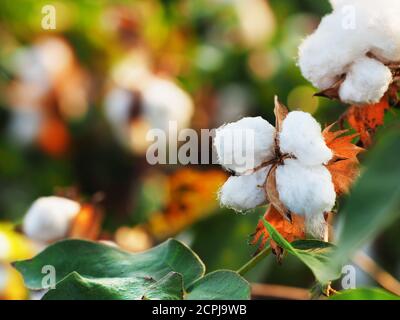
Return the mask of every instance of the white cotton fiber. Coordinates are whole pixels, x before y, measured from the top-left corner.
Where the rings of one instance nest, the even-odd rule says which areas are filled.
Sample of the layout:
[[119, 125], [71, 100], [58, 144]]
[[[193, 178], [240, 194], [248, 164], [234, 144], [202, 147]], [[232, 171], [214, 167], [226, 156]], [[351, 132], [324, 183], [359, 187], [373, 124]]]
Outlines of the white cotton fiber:
[[149, 123], [151, 128], [161, 129], [167, 132], [169, 125], [169, 121], [176, 121], [177, 127], [179, 129], [188, 128], [194, 112], [194, 105], [192, 99], [188, 93], [187, 93], [173, 82], [169, 80], [156, 77], [153, 77], [142, 93], [143, 103], [143, 115]]
[[328, 229], [327, 231], [328, 225], [323, 214], [317, 214], [319, 215], [306, 216], [305, 223], [305, 227], [307, 235], [311, 235], [314, 238], [320, 240], [328, 241]]
[[252, 169], [270, 160], [274, 157], [274, 151], [275, 129], [269, 122], [260, 117], [246, 117], [236, 122], [224, 125], [216, 130], [216, 135], [214, 139], [214, 144], [218, 157], [218, 162], [226, 168], [238, 173], [242, 173]]
[[244, 211], [255, 208], [266, 203], [266, 195], [263, 186], [270, 168], [269, 166], [261, 169], [250, 175], [236, 176], [231, 176], [222, 187], [219, 192], [219, 200], [223, 206], [239, 211]]
[[353, 63], [348, 72], [345, 80], [340, 87], [339, 94], [342, 101], [353, 104], [360, 104], [367, 103], [369, 104], [378, 102], [388, 89], [393, 79], [392, 74], [389, 68], [377, 60], [366, 57], [362, 57]]
[[135, 104], [135, 99], [137, 99], [132, 91], [119, 87], [113, 87], [107, 94], [105, 98], [104, 108], [105, 116], [108, 121], [113, 132], [115, 136], [123, 146], [130, 147], [129, 126], [130, 115], [133, 111], [132, 109]]
[[[318, 88], [322, 90], [330, 87], [342, 76], [351, 76], [345, 83], [344, 95], [351, 99], [343, 99], [346, 103], [354, 100], [358, 103], [368, 103], [372, 101], [379, 101], [383, 95], [382, 90], [388, 84], [383, 79], [388, 80], [388, 72], [387, 68], [373, 66], [371, 70], [362, 70], [363, 74], [358, 74], [362, 68], [371, 66], [366, 63], [360, 63], [361, 59], [366, 58], [368, 53], [381, 62], [400, 62], [400, 25], [397, 20], [400, 15], [400, 0], [330, 0], [334, 11], [323, 18], [317, 29], [313, 34], [306, 38], [299, 48], [299, 58], [298, 62], [304, 77], [310, 81]], [[365, 88], [360, 90], [355, 100], [354, 90], [359, 89], [360, 81], [369, 71], [373, 74], [368, 76], [367, 85], [372, 91]], [[373, 80], [379, 83], [372, 84]], [[354, 67], [355, 62], [359, 65]]]
[[37, 241], [50, 242], [60, 239], [66, 236], [73, 220], [76, 217], [80, 210], [80, 203], [61, 197], [51, 196], [49, 197], [41, 197], [34, 202], [28, 211], [24, 218], [23, 225], [23, 232], [30, 238]]
[[284, 164], [278, 167], [276, 173], [276, 180], [278, 193], [281, 201], [288, 209], [297, 214], [309, 217], [321, 215], [325, 212], [329, 212], [333, 207], [335, 203], [336, 195], [330, 173], [326, 167], [322, 165], [316, 166], [303, 166], [298, 160], [290, 159], [286, 159]]
[[345, 29], [341, 26], [343, 19], [341, 14], [324, 16], [317, 30], [311, 35], [304, 40], [299, 49], [299, 65], [304, 77], [313, 83], [313, 85], [320, 89], [325, 89], [330, 87], [338, 80], [341, 75], [345, 73], [349, 65], [356, 59], [364, 55], [368, 51], [368, 46], [363, 39], [362, 35], [359, 28], [352, 30]]
[[115, 87], [107, 93], [104, 104], [105, 108], [105, 114], [110, 123], [114, 127], [118, 127], [125, 126], [129, 121], [129, 116], [132, 112], [131, 108], [134, 104], [135, 98], [133, 92], [119, 87]]
[[282, 125], [282, 129], [279, 136], [280, 149], [282, 153], [293, 155], [304, 165], [319, 165], [328, 162], [332, 157], [332, 151], [327, 146], [322, 136], [320, 124], [308, 113], [300, 111], [293, 111], [288, 114]]

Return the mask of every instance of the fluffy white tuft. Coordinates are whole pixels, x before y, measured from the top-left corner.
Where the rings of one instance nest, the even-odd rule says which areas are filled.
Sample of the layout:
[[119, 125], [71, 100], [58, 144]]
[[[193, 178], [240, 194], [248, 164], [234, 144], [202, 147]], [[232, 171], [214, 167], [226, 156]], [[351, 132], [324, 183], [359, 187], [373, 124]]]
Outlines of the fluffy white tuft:
[[320, 215], [306, 216], [305, 223], [306, 233], [316, 239], [321, 240], [328, 241], [328, 225], [323, 214], [318, 214]]
[[308, 113], [300, 111], [293, 111], [288, 114], [282, 125], [282, 129], [279, 135], [280, 148], [281, 152], [293, 155], [304, 165], [319, 165], [328, 162], [332, 157], [332, 151], [327, 146], [322, 136], [320, 124]]
[[66, 236], [73, 220], [80, 211], [80, 203], [61, 197], [52, 196], [48, 197], [42, 197], [36, 200], [29, 209], [24, 218], [23, 225], [23, 232], [30, 238], [37, 241], [50, 242], [60, 239]]
[[359, 59], [350, 67], [345, 80], [340, 87], [339, 94], [342, 101], [353, 104], [361, 104], [366, 103], [370, 104], [379, 102], [380, 99], [388, 89], [393, 79], [392, 74], [389, 68], [380, 62], [374, 59], [364, 57]]
[[250, 175], [236, 176], [231, 176], [222, 187], [219, 192], [219, 198], [222, 205], [240, 212], [252, 209], [264, 204], [267, 202], [265, 192], [263, 188], [267, 175], [271, 167], [266, 167], [261, 169]]
[[172, 81], [162, 78], [154, 77], [143, 91], [143, 110], [144, 116], [149, 123], [151, 128], [161, 129], [167, 132], [169, 125], [169, 121], [176, 121], [178, 129], [187, 128], [189, 125], [194, 112], [194, 105], [191, 96]]
[[214, 139], [214, 144], [218, 157], [218, 162], [226, 168], [238, 173], [243, 173], [248, 170], [251, 170], [274, 157], [274, 152], [275, 128], [267, 121], [260, 117], [246, 117], [236, 122], [225, 125], [216, 130], [216, 135]]
[[[400, 15], [400, 0], [383, 0], [379, 1], [373, 0], [330, 0], [334, 11], [323, 18], [317, 29], [313, 34], [306, 38], [299, 48], [299, 65], [304, 76], [318, 88], [322, 90], [331, 86], [343, 75], [350, 77], [346, 83], [346, 88], [339, 94], [343, 101], [348, 102], [355, 100], [360, 103], [369, 103], [369, 101], [379, 101], [383, 95], [383, 90], [387, 84], [388, 75], [387, 69], [382, 66], [372, 66], [372, 70], [361, 70], [361, 68], [370, 67], [365, 61], [360, 63], [361, 59], [366, 57], [369, 52], [382, 62], [400, 62], [400, 25], [397, 20]], [[368, 71], [372, 73], [367, 76], [365, 87], [360, 88], [360, 81]], [[353, 89], [359, 89], [358, 96], [354, 99]], [[353, 67], [354, 64], [360, 65]]]
[[303, 166], [298, 160], [288, 159], [283, 163], [285, 164], [278, 167], [276, 173], [276, 179], [277, 187], [280, 199], [288, 209], [295, 213], [306, 217], [307, 226], [307, 231], [315, 236], [316, 230], [320, 230], [313, 223], [321, 221], [321, 217], [325, 212], [329, 212], [333, 207], [335, 203], [336, 195], [330, 173], [326, 167], [322, 165], [316, 166]]

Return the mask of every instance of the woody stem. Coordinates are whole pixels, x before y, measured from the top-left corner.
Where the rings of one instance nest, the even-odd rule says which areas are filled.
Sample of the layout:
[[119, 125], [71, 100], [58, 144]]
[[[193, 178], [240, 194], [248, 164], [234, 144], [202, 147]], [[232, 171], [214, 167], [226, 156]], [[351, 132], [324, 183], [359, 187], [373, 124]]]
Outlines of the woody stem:
[[255, 267], [262, 259], [266, 257], [271, 253], [271, 249], [270, 246], [269, 246], [260, 251], [259, 253], [237, 270], [237, 273], [241, 275], [242, 276]]

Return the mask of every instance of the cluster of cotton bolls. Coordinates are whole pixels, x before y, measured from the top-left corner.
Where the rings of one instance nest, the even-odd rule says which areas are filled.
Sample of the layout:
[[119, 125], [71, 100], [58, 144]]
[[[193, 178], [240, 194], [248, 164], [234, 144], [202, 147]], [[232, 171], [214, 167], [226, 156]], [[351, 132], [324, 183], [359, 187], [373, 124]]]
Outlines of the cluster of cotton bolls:
[[389, 64], [400, 63], [400, 25], [397, 20], [400, 15], [400, 2], [396, 0], [330, 0], [334, 11], [323, 18], [315, 32], [304, 40], [299, 49], [299, 65], [303, 75], [319, 89], [325, 90], [337, 83], [340, 84], [338, 95], [343, 102], [357, 104], [369, 104], [379, 102], [386, 92], [393, 81], [392, 71]]
[[[31, 46], [20, 48], [13, 53], [10, 60], [10, 71], [15, 79], [10, 82], [7, 88], [7, 103], [10, 108], [10, 118], [8, 130], [12, 140], [21, 146], [25, 146], [36, 143], [46, 152], [56, 154], [62, 153], [65, 148], [68, 134], [64, 122], [69, 120], [82, 118], [87, 112], [89, 105], [90, 80], [86, 72], [80, 65], [77, 60], [70, 44], [61, 37], [50, 36], [38, 38]], [[54, 134], [55, 139], [49, 139], [48, 135]]]
[[[219, 195], [221, 204], [225, 206], [242, 212], [268, 203], [265, 181], [274, 167], [276, 178], [276, 186], [280, 200], [289, 211], [305, 217], [306, 227], [306, 232], [317, 238], [323, 238], [326, 227], [324, 213], [330, 211], [335, 204], [336, 196], [331, 175], [325, 165], [333, 156], [331, 149], [327, 146], [322, 135], [320, 125], [310, 114], [299, 111], [289, 112], [278, 131], [270, 123], [260, 117], [250, 118], [244, 118], [234, 123], [228, 124], [217, 129], [214, 141], [219, 163], [227, 169], [236, 173], [227, 180], [220, 190]], [[252, 137], [253, 141], [246, 141], [245, 137]], [[244, 154], [247, 161], [242, 161]], [[244, 139], [237, 139], [240, 135]]]
[[34, 202], [28, 210], [24, 218], [22, 228], [25, 235], [34, 241], [44, 245], [67, 237], [68, 233], [71, 228], [73, 222], [81, 210], [81, 205], [77, 202], [66, 198], [55, 196], [51, 196], [47, 197], [41, 197]]
[[149, 129], [160, 129], [167, 133], [169, 129], [169, 122], [174, 122], [178, 130], [189, 126], [194, 110], [194, 105], [192, 99], [189, 94], [176, 84], [173, 80], [153, 74], [140, 57], [131, 56], [117, 65], [113, 71], [113, 84], [107, 93], [105, 99], [105, 114], [116, 137], [122, 145], [129, 149], [136, 154], [144, 154], [151, 141], [147, 141], [146, 136]]

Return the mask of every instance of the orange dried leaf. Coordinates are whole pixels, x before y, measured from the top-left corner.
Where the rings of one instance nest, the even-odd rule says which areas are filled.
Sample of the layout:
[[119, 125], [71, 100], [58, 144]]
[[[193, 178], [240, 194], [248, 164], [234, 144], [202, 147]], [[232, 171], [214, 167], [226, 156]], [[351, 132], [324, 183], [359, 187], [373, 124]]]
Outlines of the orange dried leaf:
[[68, 237], [72, 238], [76, 238], [92, 240], [97, 240], [100, 234], [101, 230], [101, 225], [103, 216], [98, 209], [94, 206], [90, 204], [86, 204], [82, 206], [80, 211], [73, 221]]
[[349, 191], [350, 187], [358, 175], [359, 172], [357, 155], [364, 150], [351, 142], [358, 134], [346, 135], [345, 134], [348, 130], [331, 131], [333, 124], [324, 129], [323, 136], [327, 145], [333, 151], [333, 159], [326, 165], [331, 174], [336, 193], [340, 195]]
[[359, 173], [358, 161], [356, 161], [353, 159], [347, 159], [343, 160], [339, 160], [327, 165], [327, 168], [331, 174], [333, 184], [335, 188], [335, 192], [339, 195], [349, 192], [351, 186], [357, 177]]
[[348, 110], [345, 115], [345, 119], [348, 121], [349, 125], [353, 128], [360, 134], [360, 138], [364, 146], [367, 147], [371, 145], [373, 136], [378, 126], [383, 125], [385, 112], [387, 110], [390, 108], [388, 96], [384, 96], [381, 101], [375, 104], [366, 105], [362, 106], [351, 106]]
[[38, 139], [38, 143], [42, 150], [49, 154], [53, 156], [59, 156], [64, 154], [67, 150], [70, 143], [70, 136], [67, 128], [65, 124], [60, 120], [56, 118], [49, 118], [43, 124], [39, 133]]
[[359, 147], [352, 142], [354, 138], [356, 138], [359, 134], [343, 135], [349, 131], [347, 130], [331, 131], [332, 127], [336, 124], [334, 123], [324, 129], [323, 134], [326, 144], [333, 152], [334, 160], [339, 159], [356, 159], [357, 155], [365, 149]]
[[[292, 223], [283, 218], [277, 209], [271, 204], [264, 216], [264, 217], [287, 241], [292, 242], [292, 241], [305, 238], [305, 223], [303, 217], [292, 213]], [[260, 220], [257, 226], [256, 231], [252, 240], [250, 244], [257, 245], [260, 241], [259, 250], [265, 247], [266, 244], [270, 237], [268, 232], [264, 225], [262, 220]], [[279, 249], [275, 242], [270, 239], [270, 244], [275, 253], [279, 253]]]

